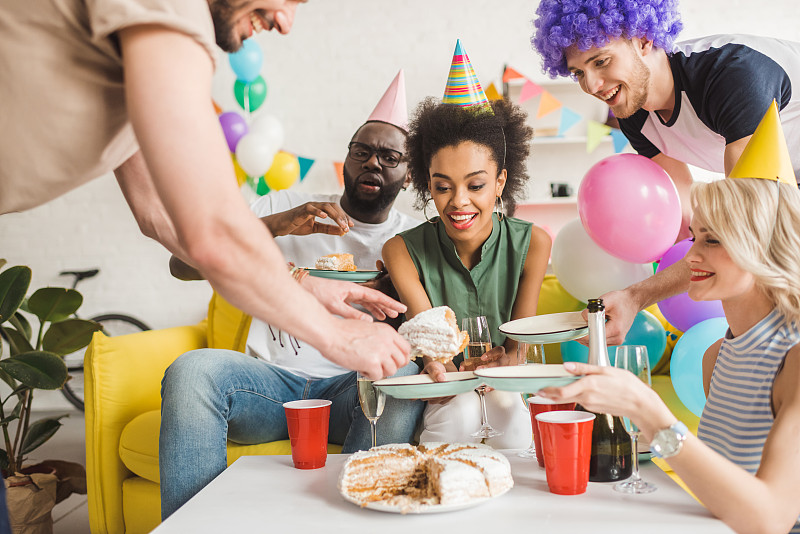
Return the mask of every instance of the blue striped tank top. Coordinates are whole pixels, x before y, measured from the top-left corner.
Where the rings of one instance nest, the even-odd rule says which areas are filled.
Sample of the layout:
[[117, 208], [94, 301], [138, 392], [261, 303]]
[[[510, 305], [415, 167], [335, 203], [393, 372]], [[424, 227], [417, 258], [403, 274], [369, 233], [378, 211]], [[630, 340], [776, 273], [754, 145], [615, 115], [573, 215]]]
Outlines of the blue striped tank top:
[[[753, 474], [758, 470], [764, 445], [774, 420], [771, 404], [771, 394], [775, 377], [782, 365], [788, 350], [800, 342], [800, 331], [797, 324], [788, 322], [776, 309], [745, 333], [735, 338], [728, 331], [720, 348], [711, 379], [708, 396], [698, 427], [698, 437], [714, 450], [732, 462]], [[800, 534], [800, 520], [790, 532]]]

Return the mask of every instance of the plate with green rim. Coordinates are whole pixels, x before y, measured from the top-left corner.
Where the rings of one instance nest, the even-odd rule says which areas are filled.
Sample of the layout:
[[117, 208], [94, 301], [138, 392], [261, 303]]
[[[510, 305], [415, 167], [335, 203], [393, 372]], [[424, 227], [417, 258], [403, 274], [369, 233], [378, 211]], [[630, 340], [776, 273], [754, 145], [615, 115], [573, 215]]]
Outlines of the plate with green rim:
[[400, 399], [419, 399], [451, 396], [472, 391], [483, 383], [473, 372], [464, 371], [462, 372], [451, 372], [445, 373], [445, 382], [434, 382], [431, 376], [427, 374], [421, 374], [383, 379], [375, 382], [375, 386], [388, 395]]
[[306, 271], [312, 276], [330, 279], [347, 281], [357, 283], [365, 282], [375, 278], [382, 272], [375, 270], [338, 271], [307, 268]]
[[475, 370], [474, 374], [486, 385], [499, 390], [524, 393], [534, 393], [546, 387], [558, 387], [567, 385], [579, 379], [581, 375], [572, 375], [560, 364], [528, 364], [528, 365], [494, 367]]
[[500, 325], [499, 330], [508, 337], [516, 341], [526, 343], [558, 343], [572, 340], [588, 335], [588, 323], [582, 316], [582, 312], [576, 311], [533, 316], [508, 322]]

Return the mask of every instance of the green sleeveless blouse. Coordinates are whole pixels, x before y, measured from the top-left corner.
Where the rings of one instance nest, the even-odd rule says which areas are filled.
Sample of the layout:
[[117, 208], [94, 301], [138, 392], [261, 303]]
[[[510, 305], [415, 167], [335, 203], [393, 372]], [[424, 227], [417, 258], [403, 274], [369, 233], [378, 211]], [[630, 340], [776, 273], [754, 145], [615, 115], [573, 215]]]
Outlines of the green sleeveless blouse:
[[506, 338], [498, 329], [500, 325], [510, 320], [531, 239], [532, 225], [525, 221], [507, 217], [500, 220], [494, 214], [492, 233], [482, 246], [480, 260], [470, 271], [465, 267], [458, 255], [454, 244], [446, 233], [443, 222], [437, 217], [434, 224], [426, 222], [400, 234], [415, 265], [421, 282], [433, 307], [447, 305], [455, 312], [459, 325], [464, 317], [482, 315], [487, 317], [494, 347], [503, 344]]

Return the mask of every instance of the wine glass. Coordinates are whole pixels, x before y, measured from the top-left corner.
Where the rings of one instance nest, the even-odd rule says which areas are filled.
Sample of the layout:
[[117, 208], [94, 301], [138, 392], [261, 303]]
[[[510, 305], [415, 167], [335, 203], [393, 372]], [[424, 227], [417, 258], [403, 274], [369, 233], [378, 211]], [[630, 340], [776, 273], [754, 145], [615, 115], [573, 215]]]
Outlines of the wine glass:
[[377, 446], [377, 422], [384, 409], [385, 401], [385, 393], [374, 385], [374, 381], [359, 373], [357, 375], [357, 385], [359, 401], [363, 414], [370, 422], [372, 442], [372, 447]]
[[[491, 341], [487, 318], [483, 316], [472, 317], [464, 318], [462, 322], [462, 329], [468, 333], [469, 341], [464, 354], [464, 359], [478, 358], [491, 349]], [[485, 387], [483, 385], [475, 389], [479, 396], [481, 409], [481, 425], [478, 431], [470, 435], [484, 439], [502, 435], [503, 432], [496, 430], [488, 423], [485, 399]]]
[[[625, 345], [617, 347], [615, 357], [615, 367], [628, 370], [649, 386], [651, 385], [651, 380], [647, 350], [645, 346], [637, 345]], [[639, 473], [638, 448], [639, 428], [628, 419], [624, 417], [624, 423], [632, 439], [632, 473], [629, 479], [613, 486], [615, 490], [623, 493], [636, 494], [650, 493], [658, 489], [654, 484], [646, 482], [640, 478]]]
[[[545, 359], [544, 346], [540, 343], [530, 344], [518, 342], [518, 365], [537, 364], [545, 364]], [[519, 452], [518, 456], [523, 458], [536, 459], [535, 440], [532, 435], [532, 440], [529, 448]], [[531, 419], [532, 425], [536, 424], [531, 407], [528, 402], [528, 398], [535, 395], [532, 393], [524, 393], [520, 393], [525, 409], [531, 413]]]

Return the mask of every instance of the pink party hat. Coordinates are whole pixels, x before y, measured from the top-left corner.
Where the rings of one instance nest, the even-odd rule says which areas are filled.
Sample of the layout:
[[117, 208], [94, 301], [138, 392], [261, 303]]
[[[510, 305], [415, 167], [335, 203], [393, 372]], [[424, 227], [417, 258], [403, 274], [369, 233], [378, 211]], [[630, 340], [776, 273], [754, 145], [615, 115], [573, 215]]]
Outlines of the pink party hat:
[[478, 106], [489, 106], [487, 98], [475, 73], [470, 61], [459, 40], [457, 41], [442, 101], [446, 104], [455, 104], [463, 107]]
[[367, 122], [374, 121], [378, 121], [388, 123], [407, 131], [408, 121], [408, 117], [404, 76], [404, 72], [401, 68], [385, 92], [367, 120]]

